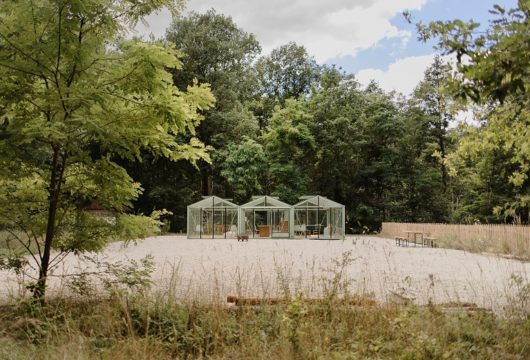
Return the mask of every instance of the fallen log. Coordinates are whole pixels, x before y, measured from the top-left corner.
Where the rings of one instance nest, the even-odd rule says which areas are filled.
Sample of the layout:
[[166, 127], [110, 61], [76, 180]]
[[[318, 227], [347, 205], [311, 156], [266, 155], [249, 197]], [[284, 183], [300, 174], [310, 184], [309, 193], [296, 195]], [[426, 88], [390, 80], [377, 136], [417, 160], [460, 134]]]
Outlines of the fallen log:
[[[250, 305], [271, 305], [285, 303], [287, 303], [291, 300], [287, 298], [269, 297], [246, 297], [231, 295], [227, 296], [227, 303], [232, 303], [237, 306]], [[349, 299], [335, 299], [334, 301], [341, 303], [346, 303], [350, 305], [359, 306], [372, 306], [376, 305], [376, 301], [371, 298], [351, 298]], [[305, 303], [325, 303], [330, 300], [323, 298], [302, 298], [301, 301]]]

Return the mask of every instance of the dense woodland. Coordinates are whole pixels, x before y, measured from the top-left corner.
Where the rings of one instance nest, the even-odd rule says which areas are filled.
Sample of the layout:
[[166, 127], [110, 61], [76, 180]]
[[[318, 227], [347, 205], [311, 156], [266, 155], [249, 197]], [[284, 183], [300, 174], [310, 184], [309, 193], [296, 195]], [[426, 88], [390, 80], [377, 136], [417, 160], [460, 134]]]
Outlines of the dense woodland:
[[[205, 195], [215, 194], [243, 204], [251, 195], [268, 194], [294, 204], [302, 194], [321, 194], [344, 204], [347, 210], [347, 229], [354, 232], [377, 231], [383, 221], [471, 223], [528, 222], [530, 188], [529, 149], [492, 129], [500, 121], [512, 122], [523, 121], [520, 135], [528, 134], [527, 108], [522, 104], [519, 114], [511, 102], [494, 96], [483, 101], [451, 91], [465, 67], [459, 52], [457, 64], [450, 65], [444, 59], [453, 58], [461, 39], [468, 47], [476, 46], [469, 42], [477, 24], [459, 22], [454, 25], [432, 23], [430, 27], [417, 24], [421, 37], [438, 36], [443, 26], [453, 32], [447, 43], [441, 42], [438, 47], [442, 56], [437, 57], [411, 96], [385, 92], [375, 82], [363, 88], [353, 76], [334, 66], [319, 65], [303, 46], [290, 42], [263, 56], [256, 37], [242, 29], [228, 16], [212, 10], [202, 14], [195, 13], [175, 19], [166, 34], [165, 40], [182, 52], [182, 68], [172, 74], [175, 85], [182, 90], [195, 81], [209, 84], [216, 99], [215, 107], [203, 112], [204, 119], [196, 129], [196, 135], [209, 148], [209, 157], [193, 165], [188, 162], [151, 158], [126, 163], [127, 171], [146, 189], [134, 205], [136, 211], [148, 213], [155, 209], [166, 208], [174, 214], [169, 217], [172, 231], [185, 231], [185, 207]], [[497, 26], [526, 21], [526, 12], [519, 9], [509, 13], [499, 8]], [[456, 120], [458, 112], [468, 108], [474, 104], [476, 122], [463, 124]], [[492, 32], [482, 39], [490, 45], [509, 35]], [[477, 79], [477, 86], [484, 86], [482, 79]], [[458, 26], [466, 27], [456, 36]], [[474, 56], [469, 49], [465, 56]], [[513, 131], [507, 126], [502, 132]]]

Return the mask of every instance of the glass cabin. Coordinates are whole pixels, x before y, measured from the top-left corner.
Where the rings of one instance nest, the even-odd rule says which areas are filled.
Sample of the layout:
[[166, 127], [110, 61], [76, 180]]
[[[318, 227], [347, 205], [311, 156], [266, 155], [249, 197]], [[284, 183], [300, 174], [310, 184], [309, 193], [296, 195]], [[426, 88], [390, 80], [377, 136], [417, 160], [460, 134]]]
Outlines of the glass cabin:
[[250, 202], [240, 206], [239, 219], [239, 225], [240, 233], [248, 235], [251, 238], [292, 238], [294, 235], [294, 229], [292, 225], [294, 221], [294, 215], [292, 206], [279, 200], [275, 197], [267, 196], [254, 196]]
[[197, 239], [206, 238], [236, 238], [238, 234], [238, 206], [228, 200], [220, 198], [216, 196], [209, 196], [187, 207], [187, 234], [188, 238], [193, 238]]
[[294, 224], [293, 228], [295, 238], [301, 238], [328, 239], [345, 239], [345, 206], [321, 196], [317, 195], [315, 196], [308, 196], [300, 197], [301, 201], [294, 206]]

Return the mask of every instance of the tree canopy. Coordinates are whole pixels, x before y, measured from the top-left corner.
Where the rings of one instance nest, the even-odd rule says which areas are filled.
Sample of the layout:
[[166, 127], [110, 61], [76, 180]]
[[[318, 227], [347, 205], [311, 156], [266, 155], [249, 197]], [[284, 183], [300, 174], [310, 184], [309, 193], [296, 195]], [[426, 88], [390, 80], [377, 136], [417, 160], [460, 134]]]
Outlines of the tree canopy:
[[[496, 5], [491, 12], [496, 16], [485, 32], [477, 32], [479, 24], [472, 22], [463, 22], [459, 20], [433, 22], [427, 25], [417, 24], [421, 37], [425, 39], [432, 38], [438, 39], [438, 46], [445, 54], [456, 54], [456, 73], [446, 81], [447, 92], [464, 103], [472, 103], [481, 107], [482, 113], [478, 115], [481, 120], [479, 129], [468, 126], [457, 150], [450, 158], [454, 175], [466, 161], [473, 163], [474, 172], [482, 184], [488, 183], [494, 188], [493, 193], [500, 192], [493, 197], [489, 197], [487, 209], [494, 205], [496, 214], [513, 219], [528, 221], [530, 208], [530, 114], [529, 110], [530, 98], [530, 65], [528, 58], [530, 39], [530, 0], [519, 0], [517, 8], [509, 9]], [[494, 167], [501, 166], [502, 171], [496, 173], [494, 177], [499, 177], [495, 184], [479, 175], [488, 162]], [[479, 159], [479, 155], [490, 160]], [[498, 186], [503, 182], [507, 183], [503, 186]]]
[[[67, 253], [99, 250], [110, 238], [133, 239], [144, 237], [156, 228], [156, 219], [130, 214], [132, 203], [142, 192], [142, 186], [129, 176], [118, 160], [141, 160], [144, 153], [174, 161], [208, 159], [204, 145], [193, 135], [202, 118], [198, 112], [209, 109], [214, 100], [207, 85], [190, 84], [184, 92], [174, 86], [171, 75], [166, 69], [181, 69], [180, 55], [174, 48], [158, 43], [147, 43], [136, 40], [124, 40], [125, 33], [142, 17], [163, 6], [177, 10], [173, 1], [148, 1], [136, 2], [107, 0], [59, 1], [25, 1], [0, 3], [0, 113], [2, 120], [0, 151], [0, 226], [33, 255], [38, 272], [34, 295], [43, 297], [50, 268]], [[92, 215], [86, 209], [92, 203], [113, 214], [113, 221]], [[52, 248], [60, 252], [52, 258]], [[182, 141], [182, 135], [187, 135], [186, 141]]]

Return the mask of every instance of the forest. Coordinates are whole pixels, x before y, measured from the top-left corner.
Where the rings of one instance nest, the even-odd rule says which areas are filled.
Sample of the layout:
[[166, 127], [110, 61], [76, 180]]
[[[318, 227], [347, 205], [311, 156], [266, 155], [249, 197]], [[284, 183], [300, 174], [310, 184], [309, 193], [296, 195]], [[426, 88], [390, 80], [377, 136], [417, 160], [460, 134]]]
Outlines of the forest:
[[[209, 84], [216, 104], [202, 112], [203, 118], [193, 134], [207, 147], [208, 156], [195, 163], [147, 156], [141, 161], [127, 161], [123, 163], [130, 175], [143, 186], [144, 191], [134, 203], [134, 211], [144, 213], [163, 208], [172, 212], [168, 217], [171, 231], [185, 231], [186, 206], [204, 196], [214, 194], [243, 204], [253, 195], [272, 195], [292, 204], [302, 195], [320, 194], [345, 205], [347, 210], [347, 231], [356, 233], [377, 231], [383, 221], [455, 223], [529, 223], [530, 169], [528, 98], [528, 65], [518, 67], [516, 61], [524, 61], [524, 40], [528, 11], [523, 7], [509, 11], [499, 7], [494, 10], [496, 18], [487, 34], [476, 35], [478, 24], [458, 21], [417, 26], [420, 39], [439, 38], [438, 55], [410, 96], [384, 91], [374, 82], [363, 88], [353, 76], [332, 65], [319, 65], [303, 46], [289, 42], [264, 55], [255, 36], [241, 28], [227, 15], [212, 10], [176, 18], [167, 30], [164, 42], [174, 45], [181, 55], [182, 68], [173, 72], [173, 82], [181, 91], [194, 82]], [[474, 122], [459, 122], [458, 113], [473, 108]], [[496, 50], [499, 56], [486, 58], [486, 49]], [[499, 63], [501, 72], [493, 74]]]

